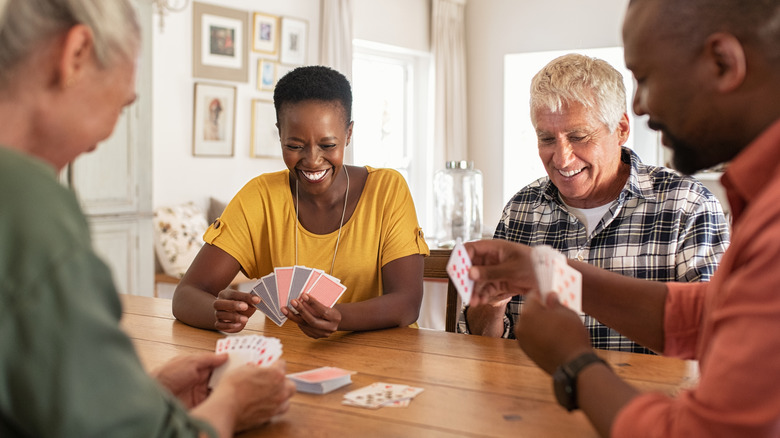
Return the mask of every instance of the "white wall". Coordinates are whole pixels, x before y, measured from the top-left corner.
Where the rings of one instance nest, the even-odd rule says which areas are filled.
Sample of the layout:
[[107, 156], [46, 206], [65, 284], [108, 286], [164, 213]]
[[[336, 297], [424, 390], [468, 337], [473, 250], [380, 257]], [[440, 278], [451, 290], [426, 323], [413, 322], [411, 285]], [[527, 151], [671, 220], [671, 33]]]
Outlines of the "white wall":
[[[206, 209], [209, 196], [227, 201], [251, 178], [262, 173], [284, 169], [282, 159], [250, 158], [251, 100], [257, 98], [272, 99], [272, 93], [258, 91], [256, 87], [257, 61], [262, 55], [249, 51], [249, 79], [247, 83], [224, 82], [192, 77], [192, 6], [183, 12], [169, 14], [164, 17], [164, 31], [159, 30], [159, 16], [154, 15], [153, 50], [153, 207], [193, 201]], [[420, 51], [429, 51], [430, 0], [354, 0], [354, 38]], [[193, 157], [192, 152], [193, 89], [195, 82], [223, 83], [237, 86], [237, 99], [234, 156], [221, 158]], [[201, 0], [201, 2], [247, 11], [300, 18], [308, 21], [308, 63], [315, 64], [319, 61], [320, 0]]]
[[[153, 207], [193, 201], [206, 209], [209, 196], [227, 201], [251, 178], [261, 173], [284, 169], [281, 159], [250, 158], [251, 100], [255, 98], [271, 98], [273, 93], [258, 91], [256, 87], [256, 68], [260, 54], [249, 52], [249, 78], [247, 83], [224, 82], [192, 77], [192, 6], [183, 12], [167, 14], [164, 19], [164, 31], [159, 30], [159, 16], [154, 15], [153, 52]], [[234, 156], [221, 158], [197, 157], [192, 156], [193, 87], [196, 81], [237, 85], [235, 139]], [[298, 18], [308, 20], [308, 63], [316, 63], [319, 58], [320, 0], [228, 0], [212, 1], [204, 0], [200, 2], [236, 9]]]
[[487, 226], [494, 227], [507, 200], [503, 198], [502, 190], [503, 172], [503, 100], [504, 84], [503, 77], [504, 55], [524, 52], [616, 46], [621, 46], [621, 26], [628, 0], [557, 0], [553, 1], [511, 0], [469, 0], [466, 7], [466, 31], [467, 37], [469, 120], [469, 156], [484, 175], [484, 221]]

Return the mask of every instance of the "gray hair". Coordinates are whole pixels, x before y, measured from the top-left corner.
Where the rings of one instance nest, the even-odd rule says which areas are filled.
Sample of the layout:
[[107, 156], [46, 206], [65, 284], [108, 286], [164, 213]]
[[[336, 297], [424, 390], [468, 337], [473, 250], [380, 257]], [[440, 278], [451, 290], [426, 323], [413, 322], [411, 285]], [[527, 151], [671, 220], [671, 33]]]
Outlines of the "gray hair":
[[0, 83], [5, 83], [8, 79], [9, 72], [35, 50], [36, 45], [65, 31], [78, 24], [83, 24], [90, 28], [94, 37], [94, 49], [97, 61], [103, 67], [109, 67], [116, 59], [132, 57], [139, 46], [140, 36], [140, 26], [134, 9], [129, 0], [0, 0]]
[[627, 112], [626, 93], [622, 75], [606, 61], [578, 54], [567, 54], [553, 60], [540, 70], [532, 79], [530, 92], [531, 120], [536, 127], [535, 111], [541, 109], [557, 112], [568, 103], [579, 103], [586, 107], [595, 111], [597, 117], [612, 133], [616, 129], [622, 117]]

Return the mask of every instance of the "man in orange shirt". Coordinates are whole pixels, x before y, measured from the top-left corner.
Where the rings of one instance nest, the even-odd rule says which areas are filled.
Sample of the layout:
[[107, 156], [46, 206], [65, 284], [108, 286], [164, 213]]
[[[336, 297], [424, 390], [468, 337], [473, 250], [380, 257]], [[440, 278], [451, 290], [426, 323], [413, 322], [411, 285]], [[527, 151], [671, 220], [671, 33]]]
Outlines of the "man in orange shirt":
[[[662, 133], [662, 142], [674, 151], [674, 165], [685, 174], [730, 161], [722, 180], [734, 215], [731, 244], [710, 283], [659, 283], [624, 277], [575, 261], [569, 263], [583, 273], [583, 310], [636, 341], [666, 355], [700, 361], [699, 385], [674, 397], [658, 394], [643, 394], [619, 378], [593, 352], [579, 317], [560, 304], [553, 293], [541, 302], [529, 261], [529, 247], [498, 240], [467, 243], [474, 265], [470, 274], [479, 289], [471, 304], [531, 290], [516, 330], [521, 347], [537, 364], [553, 376], [556, 397], [568, 410], [582, 408], [601, 435], [641, 437], [696, 436], [780, 436], [780, 340], [775, 329], [780, 330], [780, 205], [780, 35], [780, 0], [631, 0], [623, 27], [626, 64], [637, 80], [634, 112], [649, 115], [649, 125]], [[620, 300], [626, 288], [633, 291], [631, 300]]]

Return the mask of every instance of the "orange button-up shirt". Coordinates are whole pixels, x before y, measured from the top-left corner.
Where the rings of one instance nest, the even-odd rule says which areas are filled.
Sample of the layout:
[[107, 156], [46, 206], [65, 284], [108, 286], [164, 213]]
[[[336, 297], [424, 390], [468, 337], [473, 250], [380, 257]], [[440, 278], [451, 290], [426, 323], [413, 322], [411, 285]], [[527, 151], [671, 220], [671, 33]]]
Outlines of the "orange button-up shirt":
[[720, 266], [709, 283], [668, 283], [668, 295], [665, 305], [665, 356], [699, 360], [700, 378], [698, 385], [673, 397], [657, 393], [644, 394], [635, 398], [620, 411], [612, 427], [613, 437], [727, 437], [780, 437], [780, 119], [742, 151], [730, 164], [722, 179], [734, 216], [730, 246], [722, 258]]

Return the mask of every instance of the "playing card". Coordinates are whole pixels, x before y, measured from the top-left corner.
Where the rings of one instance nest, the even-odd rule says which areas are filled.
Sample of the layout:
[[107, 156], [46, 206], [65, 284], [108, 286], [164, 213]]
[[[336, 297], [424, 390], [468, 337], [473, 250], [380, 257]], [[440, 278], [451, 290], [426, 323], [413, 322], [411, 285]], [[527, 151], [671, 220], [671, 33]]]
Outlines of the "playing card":
[[291, 280], [290, 289], [287, 302], [288, 304], [293, 299], [297, 299], [303, 291], [313, 270], [304, 266], [294, 266]]
[[324, 271], [317, 269], [313, 268], [310, 276], [302, 291], [302, 293], [308, 293], [313, 285], [320, 276], [324, 274]]
[[568, 265], [565, 256], [546, 244], [532, 248], [531, 259], [543, 301], [550, 292], [556, 292], [561, 303], [578, 313], [582, 313], [581, 307], [582, 285], [581, 273]]
[[290, 287], [294, 267], [278, 267], [273, 269], [276, 277], [277, 293], [279, 300], [279, 306], [284, 307], [289, 303], [289, 297]]
[[452, 251], [446, 268], [449, 275], [458, 292], [463, 304], [469, 304], [472, 295], [474, 284], [473, 280], [469, 279], [468, 275], [469, 269], [472, 265], [470, 258], [464, 246], [459, 239], [458, 239]]
[[308, 294], [327, 307], [332, 307], [346, 290], [346, 286], [340, 283], [336, 278], [327, 274], [323, 274], [315, 281]]
[[[345, 405], [374, 409], [385, 406], [389, 406], [403, 400], [410, 400], [423, 391], [423, 389], [399, 384], [393, 384], [381, 382], [377, 382], [370, 385], [350, 392], [344, 395], [342, 402]], [[397, 406], [405, 405], [402, 403]]]
[[271, 273], [261, 278], [265, 287], [268, 292], [272, 306], [271, 307], [278, 310], [280, 306], [279, 302], [276, 281], [276, 277], [274, 273]]
[[257, 335], [232, 335], [217, 341], [215, 352], [219, 354], [224, 353], [228, 353], [228, 361], [214, 370], [209, 382], [209, 387], [214, 387], [222, 377], [226, 373], [236, 368], [246, 364], [253, 364], [259, 366], [269, 366], [281, 356], [282, 352], [282, 347], [279, 339]]

